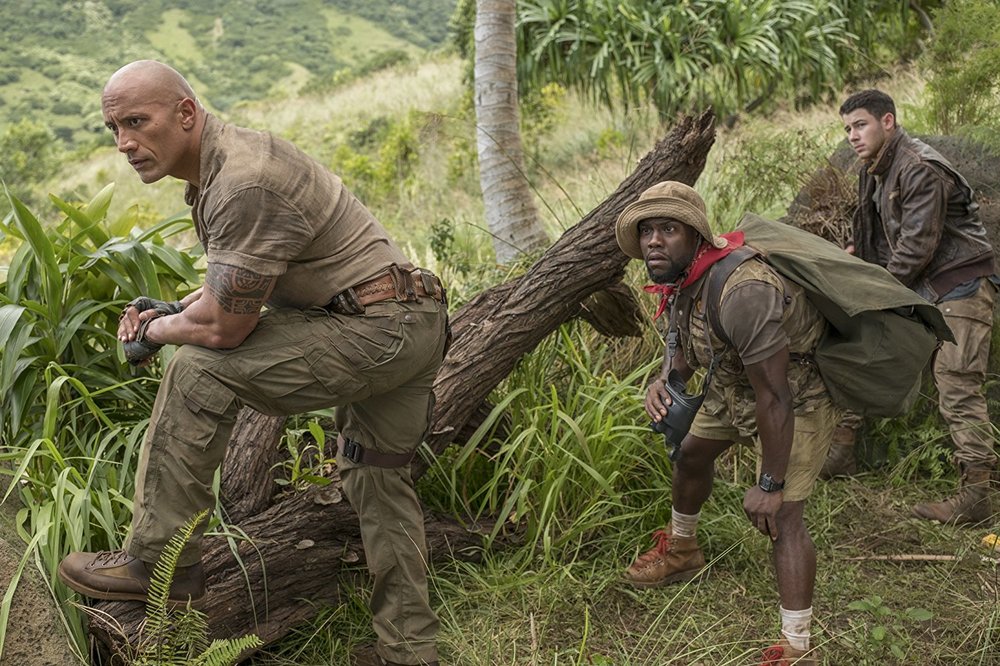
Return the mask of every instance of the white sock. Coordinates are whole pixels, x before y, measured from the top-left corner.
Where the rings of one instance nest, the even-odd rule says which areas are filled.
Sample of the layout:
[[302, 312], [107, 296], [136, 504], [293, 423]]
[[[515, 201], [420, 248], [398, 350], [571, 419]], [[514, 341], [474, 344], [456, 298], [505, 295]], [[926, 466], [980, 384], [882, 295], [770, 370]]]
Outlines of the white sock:
[[782, 633], [792, 647], [797, 650], [808, 651], [810, 643], [810, 630], [812, 615], [812, 607], [801, 610], [788, 610], [779, 606], [782, 628]]
[[678, 537], [687, 538], [695, 536], [698, 522], [701, 512], [691, 515], [680, 513], [672, 508], [672, 534]]

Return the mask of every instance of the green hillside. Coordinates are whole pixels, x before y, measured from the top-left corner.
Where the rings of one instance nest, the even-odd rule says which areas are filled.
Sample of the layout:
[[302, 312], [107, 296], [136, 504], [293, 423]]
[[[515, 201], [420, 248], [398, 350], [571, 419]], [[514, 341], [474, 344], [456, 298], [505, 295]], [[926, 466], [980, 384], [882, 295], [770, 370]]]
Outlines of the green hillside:
[[30, 3], [0, 3], [0, 38], [5, 46], [0, 61], [0, 126], [4, 129], [25, 119], [47, 126], [64, 148], [88, 147], [103, 130], [97, 94], [104, 80], [120, 65], [140, 57], [167, 60], [189, 76], [209, 107], [225, 110], [242, 101], [260, 99], [317, 81], [330, 81], [347, 70], [362, 70], [389, 52], [398, 59], [443, 45], [454, 0], [399, 1], [395, 0], [300, 0], [293, 2], [222, 0], [200, 2], [193, 0], [152, 0], [142, 3], [111, 0], [66, 3], [55, 0], [35, 0]]

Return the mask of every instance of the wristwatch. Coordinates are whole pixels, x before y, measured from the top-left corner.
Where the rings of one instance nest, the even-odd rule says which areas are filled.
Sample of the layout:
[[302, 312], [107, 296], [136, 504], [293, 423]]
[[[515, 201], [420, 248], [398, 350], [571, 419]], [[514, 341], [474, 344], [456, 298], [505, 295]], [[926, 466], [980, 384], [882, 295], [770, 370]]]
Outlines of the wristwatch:
[[775, 481], [769, 473], [762, 473], [759, 480], [758, 485], [763, 491], [769, 493], [782, 490], [785, 485], [784, 481], [779, 482]]

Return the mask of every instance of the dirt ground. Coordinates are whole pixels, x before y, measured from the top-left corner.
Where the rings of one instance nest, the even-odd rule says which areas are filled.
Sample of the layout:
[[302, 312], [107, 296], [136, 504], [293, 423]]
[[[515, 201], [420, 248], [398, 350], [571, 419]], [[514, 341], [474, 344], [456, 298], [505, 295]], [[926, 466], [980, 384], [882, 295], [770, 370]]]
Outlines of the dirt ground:
[[[74, 655], [46, 584], [32, 562], [28, 562], [18, 583], [13, 599], [7, 631], [0, 661], [4, 666], [72, 666], [81, 663], [78, 657]], [[17, 502], [15, 498], [10, 498], [0, 508], [0, 589], [7, 590], [16, 573], [26, 545], [16, 534], [14, 524]]]

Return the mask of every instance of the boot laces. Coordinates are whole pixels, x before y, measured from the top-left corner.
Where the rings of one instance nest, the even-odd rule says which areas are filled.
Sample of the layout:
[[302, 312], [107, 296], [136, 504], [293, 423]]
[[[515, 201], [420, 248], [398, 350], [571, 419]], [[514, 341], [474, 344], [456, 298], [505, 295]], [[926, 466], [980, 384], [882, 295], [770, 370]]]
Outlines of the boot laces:
[[784, 656], [784, 648], [780, 645], [773, 645], [763, 649], [762, 656], [759, 666], [784, 666], [788, 663]]
[[106, 564], [110, 566], [115, 566], [126, 563], [130, 558], [129, 554], [124, 550], [116, 550], [112, 551], [102, 551], [98, 552], [94, 559], [94, 564]]
[[640, 555], [638, 561], [642, 563], [646, 563], [659, 557], [666, 555], [669, 551], [673, 541], [673, 536], [664, 530], [655, 530], [652, 535], [654, 543], [654, 547], [650, 550]]

